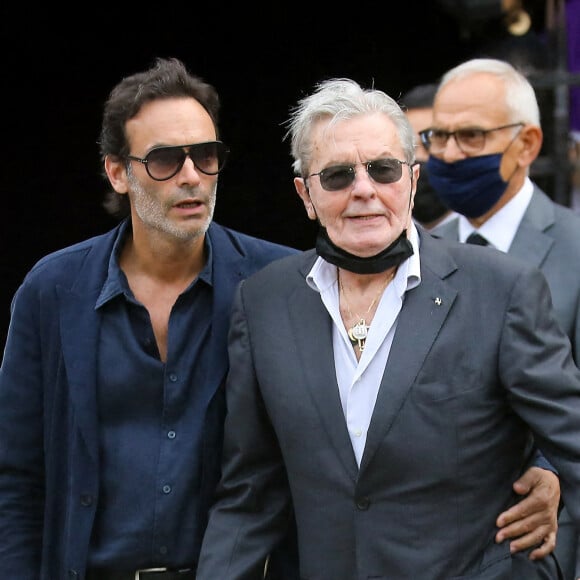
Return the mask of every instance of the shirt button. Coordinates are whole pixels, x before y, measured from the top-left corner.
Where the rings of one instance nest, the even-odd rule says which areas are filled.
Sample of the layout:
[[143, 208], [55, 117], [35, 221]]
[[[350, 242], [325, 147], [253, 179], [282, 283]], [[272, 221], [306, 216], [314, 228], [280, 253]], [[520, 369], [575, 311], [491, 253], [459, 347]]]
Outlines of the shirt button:
[[357, 498], [356, 505], [357, 509], [361, 511], [367, 511], [370, 506], [370, 499], [367, 497], [362, 497], [358, 499]]
[[362, 430], [360, 429], [356, 429], [358, 430], [354, 431], [354, 434], [356, 437], [360, 437], [362, 434]]
[[170, 439], [174, 439], [176, 436], [176, 435], [175, 431], [172, 431], [172, 430], [167, 433], [167, 437]]
[[171, 486], [166, 484], [167, 485], [164, 485], [162, 489], [163, 491], [163, 493], [168, 494], [171, 492]]
[[82, 494], [80, 498], [81, 505], [84, 507], [88, 507], [92, 506], [93, 502], [93, 499], [91, 495], [87, 494]]

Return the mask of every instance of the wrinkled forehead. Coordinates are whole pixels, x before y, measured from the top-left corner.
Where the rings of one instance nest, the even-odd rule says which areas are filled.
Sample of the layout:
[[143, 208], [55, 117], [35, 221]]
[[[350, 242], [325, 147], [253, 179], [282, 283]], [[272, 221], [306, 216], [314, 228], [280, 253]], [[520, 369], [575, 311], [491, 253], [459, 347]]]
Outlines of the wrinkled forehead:
[[384, 113], [371, 113], [340, 120], [327, 118], [319, 119], [313, 126], [311, 134], [312, 154], [312, 159], [314, 163], [331, 160], [346, 161], [353, 161], [370, 160], [378, 157], [389, 156], [403, 158], [403, 149], [397, 129], [393, 121]]

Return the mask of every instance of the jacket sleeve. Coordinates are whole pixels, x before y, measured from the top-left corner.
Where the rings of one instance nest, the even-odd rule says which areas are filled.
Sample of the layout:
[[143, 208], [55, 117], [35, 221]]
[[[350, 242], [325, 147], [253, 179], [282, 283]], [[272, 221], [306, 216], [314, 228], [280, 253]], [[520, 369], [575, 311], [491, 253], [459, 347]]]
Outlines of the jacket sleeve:
[[244, 311], [242, 297], [243, 281], [237, 291], [234, 304], [229, 339], [230, 368], [226, 385], [227, 414], [225, 424], [222, 478], [217, 493], [217, 501], [210, 513], [209, 523], [203, 540], [196, 580], [262, 580], [269, 554], [282, 542], [291, 520], [290, 495], [285, 468], [275, 433], [270, 423], [254, 370], [250, 333]]
[[43, 398], [41, 388], [41, 350], [40, 346], [39, 309], [30, 286], [22, 285], [12, 301], [11, 320], [0, 373], [0, 567], [2, 578], [13, 580], [39, 580], [40, 571], [44, 501], [43, 415]]
[[580, 394], [579, 390], [580, 372], [572, 357], [569, 340], [557, 322], [552, 310], [550, 290], [545, 278], [539, 270], [529, 269], [519, 277], [512, 291], [500, 348], [502, 381], [509, 391], [508, 395], [512, 408], [532, 429], [535, 442], [540, 452], [533, 460], [540, 466], [545, 460], [559, 476], [562, 489], [562, 499], [568, 507], [575, 522], [580, 524], [580, 449], [577, 438], [577, 430], [580, 423]]
[[544, 456], [540, 450], [536, 449], [531, 462], [527, 467], [528, 468], [533, 467], [537, 467], [551, 471], [558, 476], [558, 472], [555, 467], [551, 465], [551, 464]]

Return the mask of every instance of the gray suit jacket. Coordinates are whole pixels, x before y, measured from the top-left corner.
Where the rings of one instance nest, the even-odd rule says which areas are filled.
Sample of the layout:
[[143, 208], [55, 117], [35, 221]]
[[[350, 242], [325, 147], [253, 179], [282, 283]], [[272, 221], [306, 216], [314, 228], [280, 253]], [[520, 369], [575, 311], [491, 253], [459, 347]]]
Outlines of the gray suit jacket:
[[[534, 191], [529, 205], [524, 215], [508, 253], [513, 256], [540, 268], [546, 277], [551, 290], [556, 316], [571, 340], [575, 361], [580, 364], [580, 216], [570, 209], [555, 203], [535, 185]], [[578, 538], [578, 531], [574, 531], [568, 511], [564, 508], [560, 516], [560, 529], [556, 552], [562, 560], [566, 562], [566, 568], [575, 568], [575, 574], [568, 572], [566, 578], [576, 578], [580, 573], [580, 542]], [[437, 236], [454, 240], [458, 239], [458, 220], [453, 220], [434, 229], [432, 233]]]
[[483, 580], [558, 578], [552, 557], [533, 563], [523, 554], [510, 555], [507, 543], [495, 545], [495, 517], [515, 501], [511, 486], [524, 466], [531, 432], [545, 455], [560, 472], [563, 494], [576, 521], [580, 521], [580, 372], [573, 362], [568, 340], [553, 317], [548, 286], [539, 271], [496, 251], [421, 235], [421, 285], [407, 292], [373, 414], [360, 467], [356, 463], [339, 398], [332, 345], [332, 322], [318, 295], [304, 280], [316, 257], [313, 251], [278, 261], [242, 283], [237, 292], [229, 338], [230, 372], [226, 388], [227, 408], [223, 478], [202, 547], [197, 580], [258, 580], [267, 554], [282, 539], [291, 506], [295, 507], [302, 580], [444, 580], [464, 578]]
[[[556, 315], [563, 328], [568, 335], [572, 343], [575, 360], [580, 364], [580, 216], [570, 209], [555, 203], [535, 185], [534, 191], [529, 205], [524, 215], [508, 253], [513, 256], [541, 269], [546, 277], [551, 290]], [[435, 228], [431, 233], [436, 236], [458, 241], [458, 220], [456, 219]]]

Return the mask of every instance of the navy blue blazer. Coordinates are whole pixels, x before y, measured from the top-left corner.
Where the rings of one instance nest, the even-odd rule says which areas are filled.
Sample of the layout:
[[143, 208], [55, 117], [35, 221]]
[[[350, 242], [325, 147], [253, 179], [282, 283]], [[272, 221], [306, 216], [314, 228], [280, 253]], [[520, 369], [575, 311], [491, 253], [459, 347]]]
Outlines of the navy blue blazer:
[[[12, 303], [12, 315], [0, 375], [0, 572], [1, 578], [17, 580], [59, 580], [84, 578], [91, 531], [99, 496], [98, 427], [96, 393], [96, 371], [100, 317], [94, 306], [103, 284], [118, 227], [109, 232], [55, 252], [41, 259], [26, 276]], [[223, 387], [228, 366], [227, 335], [232, 300], [238, 283], [273, 260], [297, 251], [245, 235], [212, 223], [208, 231], [213, 250], [214, 295], [211, 339], [205, 350], [211, 374], [203, 387], [207, 409], [204, 423], [198, 427], [204, 431], [203, 480], [200, 491], [200, 502], [207, 514], [219, 476], [224, 412]], [[200, 543], [204, 529], [199, 529], [197, 536]], [[199, 527], [204, 528], [206, 519], [203, 515]]]

